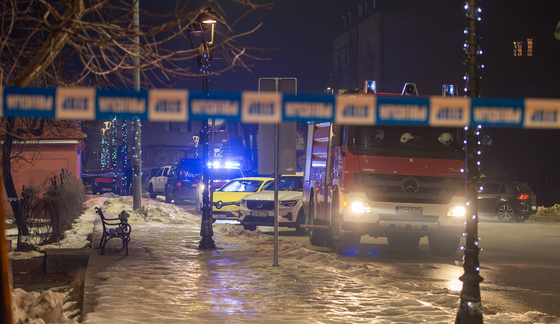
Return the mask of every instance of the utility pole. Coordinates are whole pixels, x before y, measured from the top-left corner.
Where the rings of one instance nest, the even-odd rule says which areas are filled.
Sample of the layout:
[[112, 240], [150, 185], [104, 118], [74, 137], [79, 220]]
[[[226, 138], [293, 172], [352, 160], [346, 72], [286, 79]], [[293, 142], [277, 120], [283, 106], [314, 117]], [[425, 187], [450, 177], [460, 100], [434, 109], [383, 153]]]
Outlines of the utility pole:
[[274, 126], [274, 255], [273, 266], [278, 268], [278, 254], [279, 222], [279, 162], [278, 164], [279, 156], [279, 125], [277, 122]]
[[[141, 208], [142, 189], [142, 179], [141, 144], [141, 126], [140, 119], [136, 118], [134, 121], [134, 136], [133, 159], [133, 209], [136, 210]], [[135, 44], [134, 49], [134, 60], [135, 68], [133, 76], [134, 82], [134, 88], [136, 91], [140, 91], [139, 48], [139, 44], [140, 40], [139, 36], [135, 36], [134, 39]], [[134, 7], [133, 11], [134, 27], [135, 32], [139, 32], [139, 0], [134, 0]]]
[[[466, 165], [466, 199], [467, 203], [466, 224], [466, 243], [464, 249], [464, 259], [463, 263], [464, 273], [459, 279], [463, 282], [459, 307], [456, 319], [456, 324], [479, 324], [483, 323], [482, 308], [480, 289], [480, 284], [483, 280], [479, 273], [480, 268], [478, 256], [480, 250], [478, 246], [478, 194], [477, 190], [478, 178], [478, 149], [479, 143], [478, 139], [479, 131], [471, 126], [466, 128], [466, 149], [465, 153]], [[478, 72], [479, 64], [478, 60], [479, 50], [479, 28], [478, 24], [479, 18], [479, 0], [468, 0], [465, 5], [467, 21], [465, 49], [467, 56], [465, 63], [466, 67], [466, 77], [467, 83], [466, 88], [468, 97], [475, 98], [479, 96], [479, 76]]]

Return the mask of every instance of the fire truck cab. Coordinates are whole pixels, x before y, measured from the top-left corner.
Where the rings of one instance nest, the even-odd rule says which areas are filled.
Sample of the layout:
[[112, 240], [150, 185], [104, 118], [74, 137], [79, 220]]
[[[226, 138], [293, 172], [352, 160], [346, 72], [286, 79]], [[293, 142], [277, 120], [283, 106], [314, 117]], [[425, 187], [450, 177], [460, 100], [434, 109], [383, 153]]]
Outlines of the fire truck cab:
[[357, 253], [360, 239], [364, 234], [374, 237], [386, 237], [390, 246], [399, 247], [418, 247], [421, 238], [427, 236], [432, 254], [440, 256], [451, 256], [457, 251], [464, 228], [465, 216], [465, 187], [463, 129], [408, 126], [363, 126], [339, 125], [328, 123], [309, 123], [303, 193], [304, 211], [307, 216], [306, 224], [312, 245], [331, 244], [340, 255]]

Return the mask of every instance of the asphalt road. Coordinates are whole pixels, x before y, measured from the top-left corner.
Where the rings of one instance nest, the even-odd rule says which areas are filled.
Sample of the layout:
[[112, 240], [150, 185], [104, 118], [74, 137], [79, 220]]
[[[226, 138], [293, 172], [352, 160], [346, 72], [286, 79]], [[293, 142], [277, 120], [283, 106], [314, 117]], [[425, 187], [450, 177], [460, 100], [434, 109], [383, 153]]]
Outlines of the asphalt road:
[[[560, 267], [560, 222], [529, 220], [523, 223], [504, 223], [492, 218], [481, 218], [479, 225], [480, 246], [483, 250], [478, 254], [481, 268], [480, 273], [484, 280], [480, 285], [483, 306], [486, 313], [506, 312], [511, 313], [524, 313], [530, 311], [536, 311], [560, 317], [560, 277], [557, 272]], [[453, 257], [434, 257], [429, 250], [427, 238], [422, 239], [418, 248], [390, 248], [385, 238], [374, 238], [363, 236], [361, 242], [361, 247], [358, 255], [344, 257], [346, 261], [370, 262], [378, 268], [381, 275], [388, 278], [404, 280], [437, 289], [461, 290], [462, 284], [458, 279], [464, 272], [462, 265], [463, 252], [459, 250]], [[319, 247], [310, 245], [308, 238], [303, 236], [296, 236], [292, 229], [281, 229], [279, 234], [282, 239], [290, 239], [311, 249], [331, 253], [336, 253], [328, 247]], [[259, 227], [259, 230], [273, 235], [274, 229], [270, 227]], [[194, 212], [194, 206], [182, 205], [186, 210]]]

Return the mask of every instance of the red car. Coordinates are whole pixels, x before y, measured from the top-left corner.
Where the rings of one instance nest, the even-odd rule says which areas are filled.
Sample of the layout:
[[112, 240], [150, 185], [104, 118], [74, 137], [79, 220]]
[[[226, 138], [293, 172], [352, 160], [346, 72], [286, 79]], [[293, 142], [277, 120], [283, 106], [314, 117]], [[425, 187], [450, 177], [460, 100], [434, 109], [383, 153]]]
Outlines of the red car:
[[120, 192], [121, 181], [120, 177], [113, 180], [113, 178], [111, 177], [96, 177], [92, 185], [92, 193], [95, 195], [99, 193], [101, 194], [105, 192], [109, 192], [118, 193]]

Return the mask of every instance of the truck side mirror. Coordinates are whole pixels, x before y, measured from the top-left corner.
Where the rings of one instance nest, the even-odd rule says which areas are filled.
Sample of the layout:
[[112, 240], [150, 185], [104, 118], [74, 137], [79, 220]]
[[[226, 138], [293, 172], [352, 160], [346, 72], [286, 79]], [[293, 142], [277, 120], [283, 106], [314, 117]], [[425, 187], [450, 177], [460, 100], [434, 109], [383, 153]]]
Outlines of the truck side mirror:
[[492, 138], [488, 135], [484, 135], [482, 138], [482, 143], [487, 146], [491, 146], [493, 143], [493, 142]]

